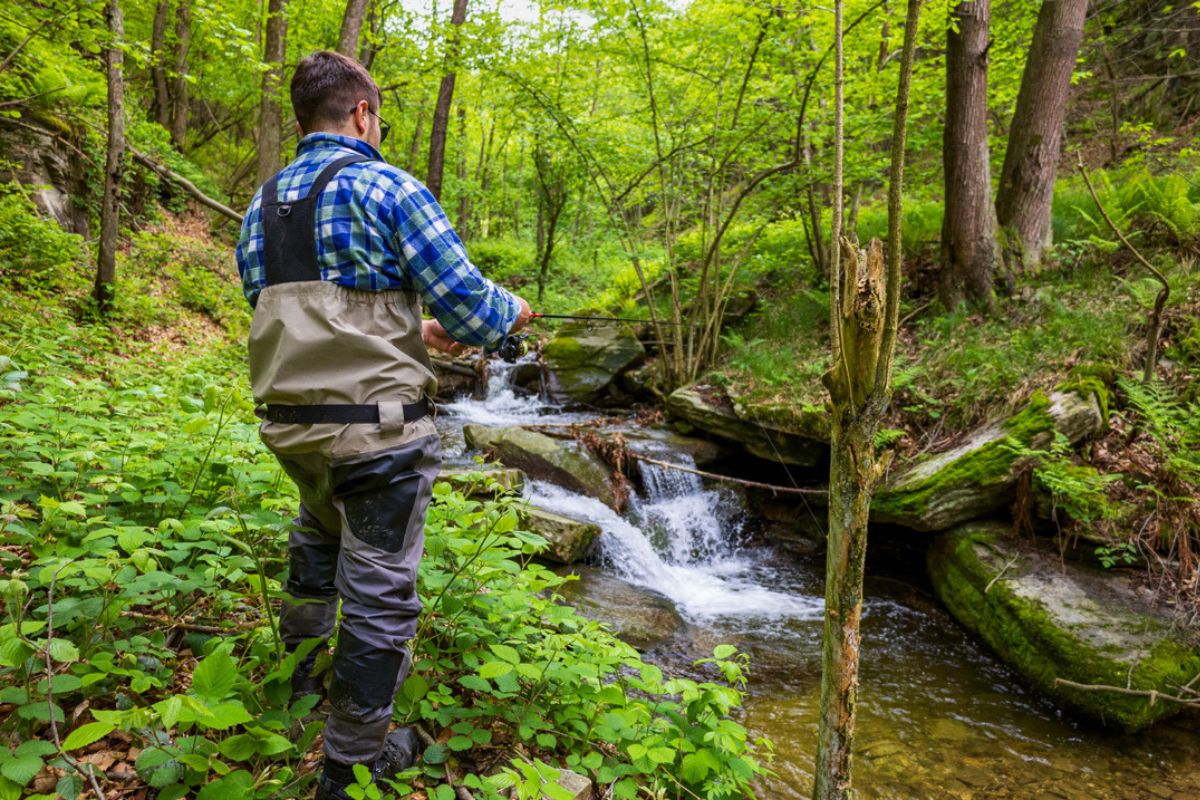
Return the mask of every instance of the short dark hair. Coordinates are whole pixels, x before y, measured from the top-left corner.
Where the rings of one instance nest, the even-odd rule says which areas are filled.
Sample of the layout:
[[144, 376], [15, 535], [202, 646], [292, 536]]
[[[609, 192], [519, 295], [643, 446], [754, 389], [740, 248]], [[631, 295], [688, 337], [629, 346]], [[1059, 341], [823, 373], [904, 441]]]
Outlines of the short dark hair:
[[293, 74], [290, 86], [290, 95], [296, 119], [303, 131], [310, 132], [323, 123], [338, 123], [349, 114], [356, 103], [366, 98], [372, 111], [378, 111], [381, 95], [379, 88], [367, 70], [353, 59], [333, 51], [321, 50], [313, 53], [301, 60]]

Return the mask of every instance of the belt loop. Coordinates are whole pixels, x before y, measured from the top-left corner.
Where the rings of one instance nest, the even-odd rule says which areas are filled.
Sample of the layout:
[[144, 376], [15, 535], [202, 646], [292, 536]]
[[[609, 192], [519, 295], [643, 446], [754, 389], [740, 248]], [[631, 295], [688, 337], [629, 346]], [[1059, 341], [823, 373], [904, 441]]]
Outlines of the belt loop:
[[404, 403], [397, 401], [380, 401], [378, 405], [380, 430], [381, 434], [402, 434], [405, 427]]

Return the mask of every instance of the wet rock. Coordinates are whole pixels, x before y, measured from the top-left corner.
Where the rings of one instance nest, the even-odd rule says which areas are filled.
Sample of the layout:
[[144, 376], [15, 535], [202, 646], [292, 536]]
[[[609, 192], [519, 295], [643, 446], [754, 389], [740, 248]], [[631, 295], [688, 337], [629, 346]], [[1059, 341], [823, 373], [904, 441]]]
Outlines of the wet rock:
[[631, 428], [622, 432], [629, 449], [633, 452], [666, 461], [687, 464], [687, 458], [681, 459], [679, 454], [685, 454], [695, 467], [704, 468], [728, 456], [732, 452], [730, 448], [709, 440], [684, 435], [666, 428]]
[[667, 398], [667, 410], [670, 415], [690, 427], [731, 442], [760, 458], [798, 466], [814, 466], [824, 455], [829, 436], [827, 415], [818, 409], [792, 411], [786, 420], [782, 415], [758, 413], [766, 410], [736, 403], [721, 389], [709, 386], [694, 385], [677, 389]]
[[447, 483], [468, 497], [479, 497], [508, 492], [520, 494], [526, 482], [526, 476], [521, 470], [512, 468], [500, 468], [464, 469], [443, 469], [435, 481], [435, 485], [439, 483]]
[[561, 328], [558, 335], [543, 346], [542, 357], [547, 373], [547, 392], [551, 400], [562, 403], [586, 403], [596, 401], [621, 373], [643, 357], [646, 349], [628, 326], [609, 324], [571, 324]]
[[552, 563], [569, 565], [584, 558], [595, 543], [601, 532], [600, 527], [594, 523], [577, 520], [531, 506], [526, 506], [520, 510], [521, 523], [525, 528], [546, 538], [549, 543], [548, 547], [537, 555], [543, 560]]
[[1060, 560], [1057, 553], [1037, 549], [1033, 543], [1011, 537], [1005, 524], [976, 522], [964, 525], [937, 538], [928, 552], [928, 567], [936, 593], [959, 622], [978, 635], [1029, 683], [1066, 707], [1114, 729], [1133, 732], [1180, 710], [1176, 704], [1118, 692], [1080, 690], [1056, 683], [1056, 677], [1085, 685], [1130, 686], [1134, 689], [1170, 693], [1200, 672], [1200, 651], [1188, 644], [1168, 614], [1149, 604], [1122, 575]]
[[611, 474], [607, 466], [582, 445], [574, 440], [561, 440], [517, 427], [493, 428], [469, 423], [462, 428], [467, 446], [486, 452], [499, 459], [505, 466], [517, 468], [533, 479], [546, 480], [574, 491], [594, 497], [615, 508], [619, 508], [618, 497], [610, 485]]
[[[553, 798], [570, 798], [570, 800], [591, 800], [593, 796], [593, 785], [591, 780], [575, 772], [565, 769], [561, 769], [557, 782], [558, 786], [565, 790], [567, 794], [555, 793]], [[542, 795], [547, 799], [550, 795]]]
[[663, 389], [662, 370], [659, 364], [651, 362], [624, 372], [620, 378], [620, 384], [622, 389], [635, 398], [645, 400], [660, 398], [664, 395]]
[[1058, 431], [1074, 444], [1102, 433], [1105, 424], [1095, 395], [1084, 396], [1071, 392], [1055, 392], [1048, 396], [1039, 392], [1032, 397], [1026, 407], [1009, 419], [987, 425], [971, 434], [963, 444], [895, 472], [896, 476], [876, 492], [871, 509], [871, 521], [899, 524], [920, 531], [944, 530], [971, 519], [983, 517], [1011, 503], [1023, 459], [1021, 450], [1047, 448]]
[[607, 623], [616, 636], [639, 650], [649, 650], [676, 636], [684, 624], [671, 600], [658, 592], [629, 583], [592, 567], [575, 566], [569, 571], [578, 576], [578, 580], [569, 582], [558, 589], [568, 604], [575, 606], [585, 617]]

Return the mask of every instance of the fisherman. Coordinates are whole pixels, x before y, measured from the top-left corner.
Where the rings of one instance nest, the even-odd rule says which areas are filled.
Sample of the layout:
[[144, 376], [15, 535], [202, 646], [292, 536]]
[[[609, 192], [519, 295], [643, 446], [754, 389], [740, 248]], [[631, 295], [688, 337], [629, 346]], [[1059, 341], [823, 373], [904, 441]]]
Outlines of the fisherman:
[[[408, 647], [421, 607], [415, 585], [432, 485], [441, 464], [430, 399], [437, 386], [426, 347], [457, 353], [465, 345], [493, 349], [530, 320], [529, 304], [480, 275], [435, 198], [411, 175], [385, 162], [378, 149], [390, 130], [379, 114], [382, 94], [367, 70], [350, 58], [321, 50], [299, 62], [289, 87], [300, 139], [294, 160], [258, 190], [244, 218], [236, 255], [246, 297], [255, 310], [249, 339], [250, 378], [262, 423], [259, 435], [300, 490], [300, 510], [288, 542], [290, 569], [280, 623], [282, 639], [291, 651], [312, 637], [327, 642], [333, 634], [339, 597], [343, 614], [328, 687], [329, 712], [324, 732], [324, 763], [315, 794], [318, 800], [344, 800], [356, 764], [366, 765], [377, 779], [413, 764], [420, 744], [410, 728], [388, 733], [394, 696], [412, 666]], [[315, 650], [297, 668], [292, 680], [293, 698], [321, 691], [324, 676], [314, 675]], [[422, 321], [422, 301], [434, 318]]]

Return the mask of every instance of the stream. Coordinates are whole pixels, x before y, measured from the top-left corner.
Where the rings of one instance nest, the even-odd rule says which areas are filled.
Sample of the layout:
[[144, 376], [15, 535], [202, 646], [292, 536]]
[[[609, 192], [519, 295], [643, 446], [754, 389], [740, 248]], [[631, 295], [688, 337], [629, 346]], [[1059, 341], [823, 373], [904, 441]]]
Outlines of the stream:
[[[1089, 800], [1200, 800], [1200, 734], [1195, 723], [1164, 721], [1136, 735], [1114, 735], [1073, 719], [1031, 690], [942, 610], [925, 581], [922, 555], [917, 548], [884, 540], [869, 553], [862, 631], [861, 681], [855, 747], [855, 783], [861, 798], [997, 798]], [[694, 475], [642, 463], [643, 482], [622, 515], [596, 500], [537, 480], [525, 489], [534, 506], [601, 525], [599, 580], [583, 580], [581, 592], [605, 593], [622, 581], [668, 598], [683, 621], [675, 633], [646, 652], [647, 659], [679, 674], [711, 680], [692, 663], [728, 641], [752, 656], [743, 721], [753, 736], [768, 736], [775, 744], [774, 777], [761, 782], [760, 798], [809, 798], [817, 730], [824, 554], [812, 541], [765, 535], [763, 523], [747, 513], [740, 493], [726, 486], [715, 486]], [[517, 394], [508, 383], [509, 368], [495, 363], [485, 399], [442, 404], [438, 419], [447, 464], [468, 463], [460, 429], [466, 421], [495, 426], [588, 421], [594, 414], [569, 412]], [[620, 427], [635, 451], [685, 465], [691, 458], [672, 449], [664, 438], [631, 422]], [[799, 510], [819, 531], [823, 509]]]

